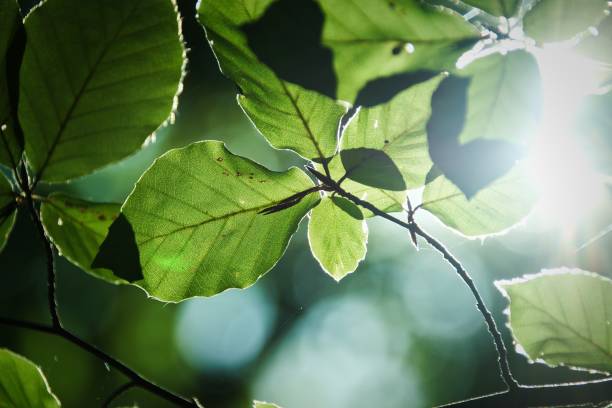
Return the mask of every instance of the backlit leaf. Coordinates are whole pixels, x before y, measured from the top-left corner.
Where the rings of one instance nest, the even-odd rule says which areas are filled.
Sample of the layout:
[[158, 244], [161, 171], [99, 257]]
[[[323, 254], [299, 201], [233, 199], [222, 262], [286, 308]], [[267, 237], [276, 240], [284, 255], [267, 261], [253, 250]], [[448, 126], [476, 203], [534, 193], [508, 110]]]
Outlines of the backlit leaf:
[[41, 206], [41, 218], [46, 231], [49, 236], [62, 255], [79, 267], [95, 276], [114, 283], [122, 282], [110, 271], [105, 269], [93, 268], [92, 265], [100, 246], [104, 240], [113, 221], [117, 218], [120, 208], [119, 204], [97, 203], [89, 202], [71, 197], [64, 194], [52, 194], [45, 199]]
[[168, 0], [93, 0], [85, 2], [80, 0], [48, 0], [32, 11], [26, 20], [27, 44], [21, 75], [20, 119], [25, 133], [28, 160], [34, 171], [45, 180], [57, 182], [84, 175], [100, 167], [124, 158], [139, 149], [147, 137], [167, 119], [173, 109], [182, 74], [183, 49], [174, 1]]
[[53, 395], [45, 378], [40, 368], [25, 358], [6, 349], [0, 349], [0, 406], [8, 408], [60, 408], [60, 401]]
[[521, 3], [521, 0], [464, 0], [464, 3], [468, 4], [481, 9], [492, 15], [497, 16], [511, 17], [516, 14]]
[[277, 405], [272, 403], [260, 401], [254, 401], [253, 404], [253, 408], [281, 408]]
[[323, 43], [334, 51], [334, 66], [338, 79], [338, 98], [352, 102], [361, 88], [373, 79], [409, 71], [424, 70], [440, 71], [453, 67], [459, 56], [473, 45], [479, 38], [479, 32], [459, 15], [428, 6], [417, 0], [403, 0], [390, 2], [385, 0], [318, 0], [326, 16], [323, 31]]
[[215, 53], [223, 73], [233, 80], [239, 88], [238, 102], [257, 128], [275, 148], [293, 150], [305, 158], [319, 160], [332, 156], [336, 149], [336, 134], [339, 121], [346, 108], [327, 97], [281, 79], [268, 67], [260, 62], [248, 45], [247, 38], [241, 29], [242, 25], [255, 21], [272, 1], [234, 0], [201, 0], [199, 8], [199, 19], [206, 29], [207, 37]]
[[612, 17], [606, 17], [596, 28], [595, 35], [591, 34], [580, 42], [576, 48], [581, 53], [592, 59], [598, 60], [608, 64], [612, 64]]
[[221, 142], [208, 141], [193, 144], [185, 148], [174, 150], [160, 157], [142, 177], [122, 208], [122, 212], [132, 226], [139, 251], [144, 279], [136, 283], [144, 288], [153, 297], [168, 301], [178, 301], [195, 296], [211, 296], [229, 288], [244, 288], [250, 286], [279, 260], [301, 219], [319, 201], [317, 193], [307, 195], [297, 204], [287, 209], [266, 215], [259, 212], [282, 202], [297, 193], [313, 187], [313, 183], [305, 173], [295, 167], [284, 173], [273, 172], [247, 159], [234, 155], [225, 149]]
[[339, 197], [327, 197], [322, 199], [321, 203], [313, 209], [310, 215], [308, 230], [308, 235], [311, 251], [325, 272], [338, 281], [350, 273], [354, 272], [358, 265], [365, 257], [368, 232], [366, 223], [360, 210], [357, 206], [346, 199]]
[[497, 286], [509, 300], [509, 324], [516, 342], [518, 351], [527, 355], [530, 360], [546, 363], [551, 366], [565, 365], [572, 368], [594, 370], [612, 374], [612, 280], [596, 274], [577, 269], [560, 268], [552, 270], [545, 270], [540, 273], [509, 281], [496, 282]]

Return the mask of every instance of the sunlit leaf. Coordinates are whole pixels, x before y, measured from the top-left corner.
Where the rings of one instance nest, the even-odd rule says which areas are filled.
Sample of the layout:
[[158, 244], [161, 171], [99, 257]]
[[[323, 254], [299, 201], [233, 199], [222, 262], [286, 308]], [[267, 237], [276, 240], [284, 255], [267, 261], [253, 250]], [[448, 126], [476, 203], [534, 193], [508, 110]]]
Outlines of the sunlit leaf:
[[577, 269], [560, 268], [552, 270], [546, 270], [540, 273], [509, 281], [496, 282], [497, 286], [509, 300], [509, 324], [516, 342], [518, 351], [527, 355], [530, 360], [546, 363], [551, 366], [562, 366], [612, 373], [612, 280], [592, 273]]
[[470, 78], [467, 97], [467, 109], [464, 128], [459, 137], [460, 143], [465, 143], [477, 139], [500, 139], [512, 142], [525, 142], [535, 129], [538, 122], [542, 103], [541, 81], [537, 62], [532, 55], [524, 51], [519, 50], [502, 55], [494, 54], [474, 61], [463, 70], [459, 71], [460, 75]]
[[[16, 49], [16, 47], [22, 47], [23, 44], [18, 44], [17, 33], [19, 29], [23, 30], [21, 18], [16, 0], [0, 0], [0, 163], [5, 165], [11, 167], [18, 162], [22, 151], [22, 144], [18, 139], [13, 129], [12, 117], [14, 117], [14, 111], [12, 115], [10, 106], [11, 102], [9, 95], [9, 76], [18, 75], [18, 71], [11, 71], [19, 68], [19, 62], [14, 59], [20, 57], [23, 50]], [[16, 86], [16, 82], [11, 77], [12, 86]]]
[[536, 195], [530, 182], [524, 164], [521, 163], [504, 176], [485, 188], [481, 190], [469, 199], [451, 182], [441, 175], [426, 185], [423, 195], [423, 207], [434, 215], [447, 226], [467, 236], [482, 236], [501, 232], [520, 222], [528, 215], [536, 201]]
[[20, 119], [25, 133], [28, 160], [34, 171], [48, 181], [62, 181], [89, 173], [102, 166], [119, 160], [138, 150], [149, 135], [168, 118], [172, 110], [182, 74], [183, 50], [174, 2], [170, 0], [131, 1], [115, 0], [49, 0], [33, 10], [26, 20], [27, 44], [21, 75]]
[[277, 405], [272, 403], [260, 401], [253, 401], [253, 408], [282, 408]]
[[247, 39], [240, 27], [257, 19], [272, 1], [226, 0], [201, 0], [199, 8], [199, 19], [206, 29], [207, 37], [211, 44], [223, 72], [236, 83], [240, 91], [238, 102], [258, 129], [275, 148], [293, 150], [305, 158], [319, 160], [332, 156], [336, 149], [336, 134], [339, 121], [347, 109], [329, 98], [317, 93], [280, 79], [270, 68], [260, 62], [248, 45]]
[[464, 0], [464, 3], [468, 4], [481, 9], [492, 15], [497, 16], [511, 17], [516, 14], [521, 3], [521, 0]]
[[16, 218], [15, 197], [8, 180], [0, 172], [0, 251], [4, 248], [14, 224]]
[[338, 281], [350, 273], [354, 272], [360, 261], [365, 258], [368, 232], [366, 223], [359, 208], [346, 199], [339, 197], [327, 197], [322, 199], [321, 203], [313, 209], [310, 215], [308, 230], [308, 237], [311, 251], [325, 272]]
[[423, 185], [427, 174], [432, 165], [429, 155], [427, 143], [426, 125], [431, 113], [431, 96], [444, 76], [440, 75], [432, 79], [414, 86], [395, 96], [391, 101], [373, 108], [363, 108], [358, 111], [343, 131], [341, 142], [341, 156], [347, 177], [362, 184], [393, 191], [402, 191], [408, 188], [415, 188]]
[[543, 43], [567, 40], [584, 31], [592, 26], [596, 26], [605, 16], [604, 12], [608, 6], [608, 0], [585, 0], [581, 1], [571, 0], [539, 0], [525, 16], [523, 20], [525, 33], [530, 37], [539, 42]]
[[607, 17], [598, 25], [594, 35], [592, 34], [582, 40], [576, 48], [580, 52], [590, 58], [610, 64], [612, 64], [612, 17]]
[[220, 142], [209, 141], [194, 144], [165, 154], [144, 174], [122, 208], [122, 212], [132, 226], [139, 251], [144, 279], [138, 282], [149, 294], [161, 300], [178, 301], [195, 296], [211, 296], [229, 288], [244, 288], [251, 285], [278, 261], [302, 218], [318, 201], [318, 193], [307, 195], [297, 204], [285, 210], [265, 215], [261, 211], [278, 204], [297, 193], [313, 187], [313, 183], [305, 173], [295, 168], [283, 173], [273, 172], [249, 160], [232, 154]]
[[352, 102], [361, 88], [370, 80], [403, 72], [420, 70], [424, 69], [438, 71], [453, 67], [458, 57], [476, 42], [479, 37], [478, 31], [460, 16], [425, 5], [417, 0], [404, 0], [391, 2], [384, 0], [317, 0], [323, 9], [326, 18], [323, 30], [323, 43], [334, 51], [334, 66], [338, 79], [338, 98]]
[[94, 203], [78, 199], [62, 194], [53, 194], [45, 198], [41, 206], [41, 215], [43, 224], [47, 233], [62, 255], [79, 267], [97, 277], [116, 283], [121, 281], [109, 270], [93, 268], [92, 264], [100, 246], [107, 234], [110, 226], [119, 213], [120, 204]]
[[0, 349], [0, 406], [8, 408], [60, 408], [60, 401], [53, 395], [45, 378], [40, 368], [25, 358], [6, 349]]

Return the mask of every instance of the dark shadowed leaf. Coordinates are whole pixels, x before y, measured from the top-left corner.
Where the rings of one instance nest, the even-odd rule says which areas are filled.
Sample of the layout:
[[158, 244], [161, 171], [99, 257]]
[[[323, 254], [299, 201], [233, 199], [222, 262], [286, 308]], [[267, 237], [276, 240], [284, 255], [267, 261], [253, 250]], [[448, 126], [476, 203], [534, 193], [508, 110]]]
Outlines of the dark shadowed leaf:
[[468, 4], [481, 9], [492, 15], [496, 16], [511, 17], [516, 14], [521, 3], [521, 0], [464, 0], [464, 3]]
[[56, 396], [52, 393], [41, 369], [25, 358], [6, 349], [0, 349], [0, 406], [8, 408], [60, 408], [60, 403]]
[[16, 217], [16, 209], [15, 196], [7, 179], [0, 172], [0, 251], [4, 248], [14, 224]]
[[417, 0], [388, 1], [384, 0], [317, 0], [323, 9], [325, 16], [323, 35], [323, 43], [334, 51], [334, 66], [338, 81], [338, 97], [349, 102], [354, 101], [360, 89], [367, 83], [373, 79], [410, 71], [427, 70], [441, 71], [453, 67], [458, 57], [478, 40], [480, 33], [460, 16], [428, 6]]
[[339, 197], [325, 197], [318, 206], [313, 209], [310, 215], [308, 230], [308, 237], [311, 251], [325, 272], [338, 281], [350, 273], [354, 272], [358, 265], [365, 257], [367, 249], [366, 245], [368, 234], [367, 225], [359, 208], [346, 199]]
[[525, 33], [530, 37], [541, 43], [553, 42], [567, 40], [588, 29], [589, 27], [598, 25], [605, 16], [604, 12], [608, 6], [608, 0], [539, 0], [525, 16], [523, 20]]
[[405, 191], [407, 188], [401, 173], [393, 161], [383, 150], [364, 148], [341, 150], [342, 163], [347, 172], [349, 178], [359, 183], [377, 188], [394, 191]]
[[305, 158], [320, 161], [335, 154], [338, 122], [347, 109], [330, 98], [288, 82], [280, 78], [267, 66], [260, 62], [256, 55], [249, 47], [248, 40], [242, 29], [243, 26], [253, 22], [262, 16], [271, 1], [235, 0], [201, 0], [199, 7], [199, 19], [206, 29], [206, 33], [224, 74], [234, 81], [240, 90], [238, 102], [257, 128], [275, 148], [293, 150]]
[[612, 325], [610, 319], [612, 315], [612, 280], [596, 274], [577, 269], [560, 268], [551, 270], [545, 270], [540, 273], [509, 281], [497, 281], [496, 285], [509, 301], [509, 323], [519, 352], [526, 355], [530, 360], [544, 363], [553, 367], [561, 365], [578, 369], [595, 370], [601, 372], [612, 373]]
[[87, 174], [100, 167], [124, 158], [139, 149], [147, 137], [169, 117], [174, 106], [182, 74], [183, 50], [175, 6], [171, 0], [128, 1], [120, 0], [55, 0], [45, 2], [31, 12], [25, 22], [28, 39], [21, 75], [20, 118], [26, 138], [26, 153], [33, 170], [45, 180], [57, 182]]
[[43, 201], [41, 208], [41, 218], [46, 231], [53, 242], [63, 256], [82, 269], [97, 277], [113, 283], [122, 282], [109, 269], [94, 268], [92, 264], [101, 245], [107, 235], [110, 226], [119, 214], [120, 204], [94, 203], [74, 198], [64, 194], [52, 194]]
[[138, 283], [152, 296], [161, 300], [178, 301], [195, 296], [211, 296], [229, 288], [244, 288], [250, 286], [279, 260], [301, 219], [318, 201], [318, 193], [310, 194], [292, 207], [268, 215], [260, 214], [261, 211], [278, 204], [297, 193], [313, 187], [313, 183], [305, 173], [295, 168], [283, 173], [273, 172], [249, 160], [232, 154], [220, 142], [208, 141], [171, 151], [158, 159], [142, 177], [122, 208], [122, 212], [132, 226], [139, 252], [144, 279]]

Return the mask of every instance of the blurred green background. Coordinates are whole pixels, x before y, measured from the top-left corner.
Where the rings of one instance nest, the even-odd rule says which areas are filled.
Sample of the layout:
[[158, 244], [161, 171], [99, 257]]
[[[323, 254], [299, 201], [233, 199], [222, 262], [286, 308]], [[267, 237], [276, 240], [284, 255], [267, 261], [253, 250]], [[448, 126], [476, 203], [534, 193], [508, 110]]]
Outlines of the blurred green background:
[[[467, 289], [438, 254], [425, 247], [416, 252], [405, 231], [378, 219], [369, 220], [368, 256], [355, 273], [337, 283], [322, 271], [310, 253], [306, 236], [306, 222], [302, 222], [283, 259], [250, 289], [228, 291], [213, 298], [188, 300], [179, 304], [164, 304], [147, 298], [144, 292], [134, 287], [113, 286], [90, 276], [58, 257], [58, 301], [65, 326], [154, 381], [181, 394], [196, 396], [207, 407], [249, 407], [253, 399], [275, 402], [286, 408], [426, 407], [503, 389], [493, 346]], [[155, 140], [131, 158], [60, 188], [76, 196], [93, 201], [121, 202], [131, 190], [135, 181], [157, 156], [170, 149], [207, 139], [224, 140], [232, 151], [255, 160], [276, 171], [302, 164], [295, 154], [271, 149], [242, 113], [235, 100], [236, 88], [221, 75], [201, 29], [194, 19], [194, 1], [179, 1], [188, 48], [187, 74], [175, 122], [157, 132]], [[492, 281], [561, 266], [576, 266], [610, 276], [610, 235], [578, 251], [579, 246], [611, 222], [609, 211], [594, 213], [576, 229], [566, 230], [563, 219], [544, 221], [537, 211], [523, 224], [504, 236], [468, 241], [449, 231], [425, 213], [418, 214], [420, 223], [449, 247], [470, 271], [503, 331], [508, 346], [512, 345], [502, 312], [506, 305]], [[0, 326], [0, 347], [9, 347], [42, 367], [52, 388], [66, 407], [97, 407], [125, 379], [105, 364], [63, 340], [43, 334]], [[0, 312], [3, 316], [47, 322], [45, 268], [42, 247], [28, 218], [22, 211], [5, 251], [0, 256]], [[597, 378], [591, 374], [533, 364], [512, 350], [510, 362], [520, 382], [532, 384]], [[132, 389], [116, 400], [113, 406], [165, 407], [169, 405], [141, 389]]]

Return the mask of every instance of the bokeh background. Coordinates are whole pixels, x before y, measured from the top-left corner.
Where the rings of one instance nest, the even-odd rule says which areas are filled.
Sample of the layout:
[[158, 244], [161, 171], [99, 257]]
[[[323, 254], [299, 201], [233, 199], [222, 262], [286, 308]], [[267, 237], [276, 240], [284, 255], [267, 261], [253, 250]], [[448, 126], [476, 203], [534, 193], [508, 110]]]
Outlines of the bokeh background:
[[[138, 370], [142, 375], [179, 393], [196, 396], [207, 408], [249, 407], [253, 399], [275, 402], [286, 408], [427, 407], [502, 389], [493, 346], [468, 290], [438, 254], [425, 247], [416, 251], [404, 230], [374, 218], [369, 223], [368, 256], [355, 273], [337, 283], [320, 269], [308, 247], [304, 220], [280, 263], [254, 285], [246, 290], [230, 290], [212, 298], [193, 299], [177, 304], [164, 304], [147, 298], [145, 293], [135, 287], [114, 286], [92, 277], [58, 257], [58, 298], [63, 322], [70, 330]], [[190, 60], [175, 122], [158, 131], [153, 141], [132, 157], [60, 188], [80, 198], [96, 201], [123, 202], [141, 173], [163, 152], [204, 139], [223, 140], [231, 150], [279, 171], [301, 163], [296, 155], [270, 148], [235, 103], [235, 86], [222, 76], [194, 15], [195, 1], [179, 1]], [[609, 208], [593, 208], [586, 218], [568, 226], [565, 218], [537, 209], [524, 223], [503, 236], [469, 241], [451, 232], [425, 213], [418, 215], [423, 226], [447, 245], [469, 270], [503, 330], [507, 344], [512, 348], [503, 313], [506, 303], [492, 282], [559, 266], [575, 266], [610, 276], [611, 239], [609, 234], [582, 248], [583, 244], [612, 222]], [[96, 407], [126, 379], [100, 361], [63, 340], [43, 334], [0, 326], [0, 347], [8, 347], [39, 364], [65, 407]], [[3, 316], [47, 322], [45, 267], [42, 246], [27, 215], [22, 211], [6, 249], [0, 255], [0, 312]], [[592, 374], [534, 364], [512, 351], [510, 364], [521, 383], [534, 384], [598, 378]], [[114, 406], [167, 407], [166, 403], [144, 391], [133, 388], [115, 401]]]

